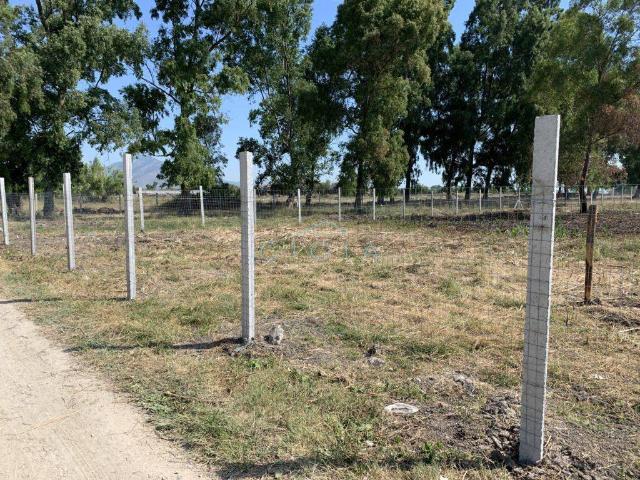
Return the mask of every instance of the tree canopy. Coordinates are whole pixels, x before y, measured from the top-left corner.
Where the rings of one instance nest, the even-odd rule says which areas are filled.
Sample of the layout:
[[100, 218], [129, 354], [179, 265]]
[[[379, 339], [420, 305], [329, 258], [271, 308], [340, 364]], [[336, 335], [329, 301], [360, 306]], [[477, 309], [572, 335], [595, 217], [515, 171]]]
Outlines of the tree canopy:
[[[407, 197], [424, 169], [441, 173], [446, 192], [462, 186], [469, 197], [471, 190], [525, 184], [529, 181], [534, 117], [553, 112], [563, 115], [559, 179], [563, 185], [579, 184], [584, 209], [587, 185], [640, 181], [640, 4], [633, 0], [573, 0], [566, 10], [559, 8], [559, 0], [476, 0], [461, 36], [457, 38], [447, 18], [454, 4], [453, 0], [343, 0], [333, 23], [312, 30], [313, 0], [154, 0], [148, 13], [154, 28], [146, 29], [140, 5], [134, 0], [35, 0], [33, 5], [12, 6], [0, 1], [0, 173], [12, 190], [25, 189], [27, 176], [35, 176], [39, 189], [58, 189], [62, 172], [86, 173], [98, 165], [83, 166], [82, 148], [86, 143], [101, 151], [117, 149], [157, 156], [164, 160], [159, 181], [187, 192], [201, 185], [208, 189], [221, 184], [226, 159], [220, 140], [226, 120], [221, 107], [224, 95], [247, 95], [252, 102], [249, 120], [258, 127], [255, 138], [245, 135], [238, 139], [238, 150], [252, 150], [258, 169], [257, 184], [290, 193], [300, 187], [307, 195], [333, 175], [344, 191], [358, 192], [358, 203], [365, 188], [393, 192], [403, 183]], [[45, 196], [45, 211], [52, 211], [53, 196]]]

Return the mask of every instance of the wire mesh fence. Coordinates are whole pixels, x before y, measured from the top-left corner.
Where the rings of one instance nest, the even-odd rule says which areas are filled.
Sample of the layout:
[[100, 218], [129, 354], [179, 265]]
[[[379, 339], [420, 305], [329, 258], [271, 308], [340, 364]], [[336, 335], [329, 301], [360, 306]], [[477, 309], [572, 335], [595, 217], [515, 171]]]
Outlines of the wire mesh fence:
[[[376, 221], [413, 221], [432, 226], [453, 226], [464, 231], [499, 232], [511, 238], [526, 238], [531, 206], [531, 192], [509, 189], [473, 193], [466, 198], [463, 192], [446, 192], [416, 188], [407, 195], [401, 188], [390, 192], [365, 191], [360, 194], [335, 190], [301, 194], [300, 210], [302, 222], [299, 233], [278, 247], [295, 261], [305, 255], [324, 257], [317, 252], [332, 251], [331, 242], [338, 242], [340, 255], [352, 255], [355, 251], [375, 262], [402, 262], [404, 257], [410, 258], [409, 252], [390, 245], [381, 249], [377, 247], [365, 248], [358, 244], [357, 225], [372, 223], [374, 212]], [[616, 262], [615, 249], [626, 251], [636, 245], [633, 235], [640, 233], [640, 198], [637, 186], [619, 186], [608, 189], [589, 189], [588, 202], [599, 206], [600, 218], [599, 235], [606, 236], [606, 241], [596, 241], [597, 253], [607, 257], [606, 268], [602, 261], [594, 273], [594, 294], [596, 298], [616, 301], [637, 291], [638, 272], [625, 261]], [[140, 199], [142, 200], [146, 234], [161, 233], [180, 240], [196, 234], [196, 229], [202, 229], [202, 213], [206, 228], [240, 227], [240, 195], [237, 189], [203, 190], [201, 203], [200, 192], [146, 191], [133, 197], [136, 219], [136, 231], [140, 232]], [[124, 250], [124, 199], [122, 195], [75, 194], [72, 199], [79, 267], [93, 251], [85, 245], [103, 244], [115, 251]], [[58, 192], [37, 192], [35, 196], [36, 234], [39, 255], [57, 252], [64, 255], [66, 244], [63, 195]], [[256, 189], [255, 206], [258, 234], [262, 228], [273, 232], [282, 221], [287, 225], [298, 223], [298, 193]], [[580, 214], [580, 199], [577, 188], [558, 189], [555, 196], [557, 210], [556, 241], [578, 250], [583, 248], [587, 217]], [[28, 253], [30, 245], [29, 196], [23, 193], [7, 193], [7, 208], [10, 240], [13, 248]], [[574, 253], [572, 257], [555, 262], [557, 275], [571, 277], [571, 282], [560, 282], [554, 294], [570, 303], [580, 301], [584, 257]], [[273, 255], [274, 245], [283, 239], [269, 237], [256, 246], [257, 258]], [[490, 277], [503, 278], [500, 272], [491, 273], [492, 265], [488, 264]], [[146, 241], [144, 236], [137, 241]]]

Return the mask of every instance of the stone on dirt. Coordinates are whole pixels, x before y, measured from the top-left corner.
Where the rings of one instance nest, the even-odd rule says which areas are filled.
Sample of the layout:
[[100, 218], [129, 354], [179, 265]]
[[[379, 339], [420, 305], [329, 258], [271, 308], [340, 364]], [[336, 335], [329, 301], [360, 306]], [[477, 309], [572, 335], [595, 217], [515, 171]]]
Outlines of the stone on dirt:
[[284, 331], [281, 325], [277, 325], [272, 327], [265, 339], [269, 344], [276, 345], [280, 345], [284, 338]]
[[379, 367], [385, 364], [385, 360], [381, 358], [372, 356], [367, 358], [367, 362], [372, 366], [377, 367]]
[[384, 411], [391, 414], [400, 415], [411, 415], [416, 413], [419, 411], [418, 407], [411, 405], [403, 403], [396, 403], [388, 405], [384, 408]]

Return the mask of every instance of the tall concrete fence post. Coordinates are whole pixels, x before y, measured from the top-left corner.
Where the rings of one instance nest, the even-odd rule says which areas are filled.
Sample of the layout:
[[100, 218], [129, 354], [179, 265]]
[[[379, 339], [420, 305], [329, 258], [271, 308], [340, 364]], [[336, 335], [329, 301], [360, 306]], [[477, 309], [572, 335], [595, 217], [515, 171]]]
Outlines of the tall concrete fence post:
[[239, 154], [240, 166], [241, 198], [241, 252], [242, 274], [242, 338], [244, 342], [249, 343], [253, 341], [255, 337], [255, 285], [254, 281], [255, 267], [255, 240], [254, 236], [255, 222], [253, 206], [254, 202], [253, 175], [253, 154], [249, 152], [242, 152]]
[[205, 225], [205, 215], [204, 198], [204, 194], [203, 187], [199, 185], [199, 201], [200, 205], [201, 223], [202, 227], [206, 226]]
[[123, 159], [124, 185], [125, 220], [126, 254], [127, 299], [131, 300], [135, 300], [137, 295], [136, 260], [135, 255], [135, 234], [134, 211], [133, 186], [132, 173], [132, 158], [131, 154], [124, 154]]
[[299, 188], [297, 190], [298, 218], [298, 223], [301, 224], [302, 222], [301, 200], [301, 192]]
[[372, 190], [372, 217], [375, 222], [376, 219], [376, 191], [374, 187]]
[[480, 189], [479, 194], [479, 211], [482, 212], [482, 200], [483, 194], [482, 189]]
[[502, 210], [502, 187], [499, 187], [499, 210]]
[[73, 208], [71, 178], [70, 173], [63, 173], [64, 206], [66, 233], [68, 260], [68, 268], [70, 272], [76, 268], [75, 241], [74, 231]]
[[338, 221], [341, 222], [342, 220], [341, 201], [341, 187], [338, 187]]
[[140, 222], [140, 228], [141, 232], [145, 232], [145, 220], [144, 201], [143, 192], [142, 188], [139, 188], [138, 191], [139, 206]]
[[544, 425], [546, 405], [546, 393], [548, 354], [549, 324], [551, 311], [551, 301], [555, 214], [556, 210], [556, 189], [560, 128], [560, 117], [556, 115], [536, 117], [535, 126], [532, 181], [526, 312], [524, 342], [519, 459], [524, 464], [536, 464], [542, 460], [544, 452]]
[[36, 212], [35, 197], [34, 178], [29, 176], [28, 181], [29, 202], [30, 222], [31, 244], [31, 252], [34, 257], [37, 251], [36, 242]]
[[459, 212], [459, 193], [456, 187], [455, 207], [455, 210], [456, 216]]
[[4, 245], [8, 246], [10, 243], [8, 221], [8, 215], [5, 184], [5, 179], [0, 177], [0, 205], [2, 209], [2, 225]]

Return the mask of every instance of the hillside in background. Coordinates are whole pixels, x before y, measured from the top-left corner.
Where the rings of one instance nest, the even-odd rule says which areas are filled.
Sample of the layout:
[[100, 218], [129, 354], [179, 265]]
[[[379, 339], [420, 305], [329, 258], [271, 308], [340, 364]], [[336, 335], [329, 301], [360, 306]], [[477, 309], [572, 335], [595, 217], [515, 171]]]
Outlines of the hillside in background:
[[[134, 186], [144, 188], [157, 182], [159, 188], [162, 182], [158, 178], [163, 161], [154, 157], [146, 155], [135, 155], [133, 159], [133, 180]], [[121, 171], [123, 167], [121, 161], [117, 161], [107, 166], [107, 168], [114, 168]]]

